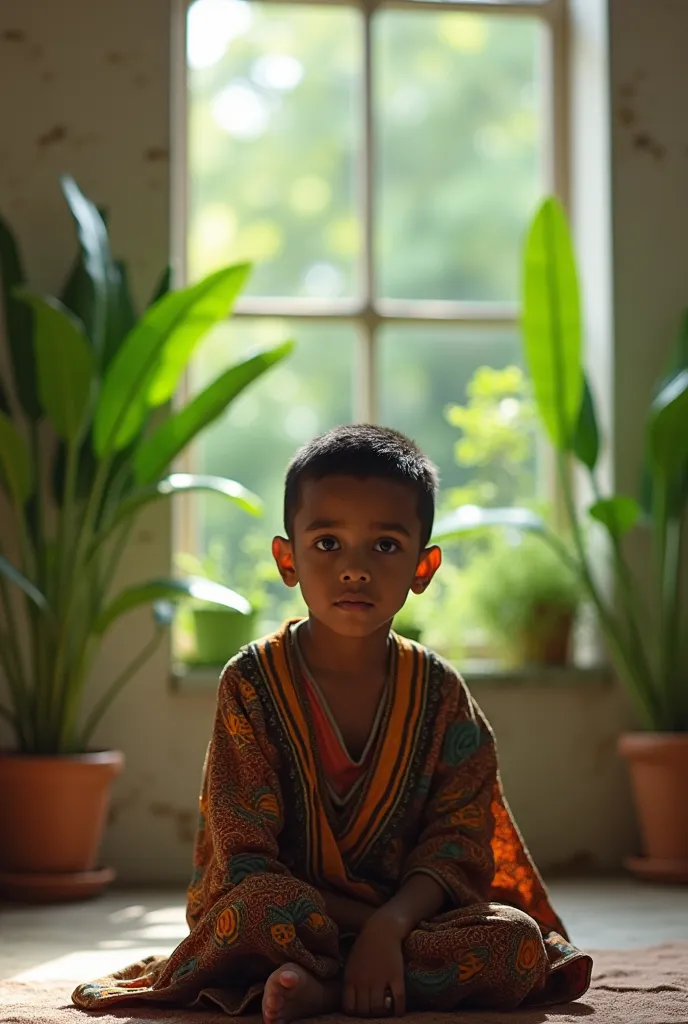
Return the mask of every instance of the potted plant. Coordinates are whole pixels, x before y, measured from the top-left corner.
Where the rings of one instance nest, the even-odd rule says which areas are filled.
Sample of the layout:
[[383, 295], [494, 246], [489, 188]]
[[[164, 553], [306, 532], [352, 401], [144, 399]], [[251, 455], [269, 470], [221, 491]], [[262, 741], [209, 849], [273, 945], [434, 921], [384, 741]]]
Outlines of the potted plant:
[[502, 661], [510, 667], [525, 665], [565, 665], [568, 660], [572, 630], [580, 597], [580, 588], [577, 577], [568, 566], [564, 565], [553, 551], [533, 537], [516, 535], [492, 538], [487, 549], [473, 556], [468, 573], [468, 595], [477, 624], [484, 629]]
[[[688, 775], [688, 645], [683, 612], [681, 578], [688, 485], [688, 314], [684, 315], [677, 343], [665, 370], [656, 383], [645, 416], [645, 462], [638, 496], [602, 493], [597, 471], [600, 443], [593, 396], [581, 362], [581, 316], [576, 265], [565, 213], [554, 198], [546, 199], [530, 226], [524, 254], [523, 342], [540, 420], [555, 451], [560, 490], [574, 550], [566, 550], [538, 516], [526, 509], [459, 508], [438, 525], [437, 538], [460, 535], [480, 527], [507, 523], [538, 534], [576, 574], [593, 606], [615, 668], [633, 698], [641, 729], [621, 736], [618, 749], [628, 759], [643, 837], [644, 855], [627, 859], [629, 868], [640, 875], [667, 881], [688, 881], [688, 803], [685, 792]], [[650, 532], [655, 563], [651, 587], [637, 577], [627, 553], [632, 531]], [[606, 538], [615, 591], [608, 597], [598, 571], [593, 526]], [[593, 499], [584, 510], [576, 503], [572, 464], [587, 475]]]
[[[235, 606], [238, 594], [201, 577], [149, 579], [119, 590], [114, 587], [116, 571], [138, 512], [150, 503], [198, 489], [209, 490], [253, 513], [260, 512], [258, 500], [235, 481], [170, 471], [176, 457], [250, 383], [289, 352], [289, 343], [261, 352], [225, 371], [184, 406], [161, 417], [200, 338], [228, 315], [250, 269], [246, 264], [225, 268], [184, 289], [168, 293], [165, 282], [147, 309], [137, 317], [128, 289], [125, 267], [112, 258], [105, 220], [70, 177], [62, 179], [62, 188], [76, 223], [81, 252], [60, 300], [32, 293], [26, 288], [17, 244], [7, 224], [0, 222], [0, 264], [6, 336], [13, 383], [0, 392], [0, 489], [13, 518], [16, 550], [0, 547], [0, 662], [8, 694], [0, 709], [13, 734], [16, 749], [0, 754], [0, 885], [5, 892], [31, 898], [69, 898], [97, 891], [112, 875], [96, 865], [111, 780], [123, 766], [120, 752], [92, 750], [92, 735], [115, 698], [161, 642], [174, 602], [189, 595], [224, 606]], [[153, 605], [157, 627], [154, 636], [116, 677], [101, 683], [87, 715], [83, 706], [93, 657], [104, 635], [121, 616], [143, 605]]]
[[[189, 665], [209, 667], [221, 666], [241, 648], [255, 638], [256, 622], [256, 610], [253, 605], [245, 596], [235, 593], [234, 606], [222, 606], [196, 599], [191, 601], [188, 610], [191, 621], [191, 650], [184, 654], [184, 662]], [[204, 558], [185, 552], [179, 553], [176, 560], [178, 567], [185, 572], [208, 579], [223, 585], [229, 577], [224, 546], [220, 541], [214, 541], [209, 547], [208, 553]]]

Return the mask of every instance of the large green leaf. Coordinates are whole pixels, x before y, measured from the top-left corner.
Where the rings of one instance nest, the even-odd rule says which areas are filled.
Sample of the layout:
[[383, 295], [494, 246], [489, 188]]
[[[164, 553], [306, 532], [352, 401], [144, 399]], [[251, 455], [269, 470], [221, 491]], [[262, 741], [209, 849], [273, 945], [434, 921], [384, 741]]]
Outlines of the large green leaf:
[[127, 336], [108, 369], [99, 398], [94, 419], [94, 440], [96, 452], [101, 456], [107, 452], [125, 447], [137, 434], [147, 414], [151, 388], [159, 373], [168, 348], [178, 353], [185, 351], [187, 362], [195, 345], [211, 326], [225, 318], [236, 295], [238, 275], [237, 267], [230, 267], [216, 272], [196, 284], [165, 296], [147, 310]]
[[600, 441], [593, 396], [586, 376], [584, 376], [582, 397], [577, 425], [573, 443], [573, 451], [576, 456], [592, 473], [595, 469], [599, 455]]
[[192, 599], [230, 609], [246, 616], [252, 612], [252, 607], [246, 599], [229, 588], [200, 577], [189, 577], [184, 579], [166, 578], [152, 580], [140, 585], [130, 587], [121, 592], [104, 610], [94, 626], [96, 634], [102, 634], [122, 615], [140, 606], [162, 600], [177, 601], [187, 599]]
[[190, 402], [187, 406], [171, 416], [151, 435], [142, 441], [134, 457], [134, 470], [137, 483], [142, 486], [152, 483], [166, 471], [173, 461], [199, 433], [221, 414], [240, 392], [269, 368], [287, 356], [293, 350], [293, 343], [286, 342], [278, 346], [255, 355], [249, 359], [230, 368]]
[[90, 398], [94, 372], [94, 360], [92, 350], [80, 324], [58, 300], [41, 296], [20, 288], [19, 295], [34, 311], [34, 339], [40, 400], [44, 409], [52, 421], [59, 436], [69, 441], [77, 437], [83, 425]]
[[671, 352], [663, 373], [659, 380], [655, 392], [659, 392], [665, 384], [676, 375], [679, 371], [688, 369], [688, 309], [682, 315], [676, 342]]
[[581, 321], [578, 282], [574, 254], [565, 214], [557, 199], [548, 198], [542, 204], [531, 225], [524, 252], [523, 305], [522, 322], [526, 360], [533, 385], [534, 395], [541, 419], [552, 442], [559, 450], [571, 450], [580, 413], [583, 388], [583, 376], [581, 366]]
[[0, 412], [2, 412], [9, 416], [11, 415], [11, 408], [8, 395], [2, 380], [0, 378]]
[[7, 415], [0, 411], [0, 477], [4, 482], [9, 493], [21, 506], [33, 492], [34, 482], [34, 475], [28, 447], [24, 439]]
[[92, 339], [93, 333], [94, 299], [93, 283], [85, 268], [81, 250], [79, 250], [67, 280], [59, 296], [61, 303], [80, 320], [88, 337]]
[[[75, 484], [75, 497], [80, 500], [86, 498], [93, 487], [98, 464], [92, 445], [91, 435], [87, 434], [80, 445], [77, 460], [77, 468]], [[52, 482], [53, 496], [58, 507], [62, 507], [64, 501], [66, 481], [68, 446], [64, 440], [60, 440], [57, 445], [53, 462]]]
[[[110, 264], [108, 272], [108, 291], [107, 314], [101, 363], [104, 372], [122, 342], [137, 321], [129, 286], [127, 268], [123, 261], [117, 260]], [[82, 254], [80, 251], [61, 295], [61, 302], [80, 319], [84, 326], [86, 335], [94, 341], [94, 294], [93, 283], [85, 268]]]
[[113, 263], [109, 280], [108, 301], [108, 314], [106, 326], [103, 365], [104, 371], [109, 366], [124, 340], [135, 325], [137, 319], [129, 284], [127, 267], [123, 261], [119, 260]]
[[4, 556], [0, 555], [0, 572], [9, 580], [26, 594], [41, 611], [49, 611], [49, 605], [44, 595], [13, 565]]
[[483, 530], [487, 527], [510, 527], [529, 532], [542, 533], [545, 529], [545, 523], [542, 517], [528, 509], [516, 507], [496, 508], [487, 508], [470, 505], [465, 505], [456, 509], [440, 520], [433, 531], [432, 542], [443, 542], [464, 537], [476, 531]]
[[[670, 480], [664, 479], [656, 484], [653, 478], [653, 461], [651, 457], [651, 443], [649, 425], [650, 415], [646, 429], [645, 450], [640, 485], [640, 501], [643, 509], [648, 516], [652, 516], [654, 505], [654, 490], [657, 485], [666, 491], [669, 514], [680, 515], [688, 497], [688, 465], [674, 473]], [[665, 387], [680, 371], [688, 369], [688, 310], [682, 316], [677, 339], [664, 368], [654, 388], [652, 397], [653, 402]]]
[[93, 289], [92, 328], [91, 339], [98, 355], [102, 354], [105, 342], [106, 325], [108, 314], [108, 295], [112, 264], [112, 260], [107, 228], [102, 215], [95, 204], [85, 197], [72, 177], [64, 174], [61, 179], [62, 190], [76, 223], [78, 236], [82, 252], [83, 264], [85, 270], [91, 280]]
[[172, 268], [168, 265], [164, 270], [157, 282], [148, 305], [152, 305], [161, 298], [168, 294], [171, 289], [172, 281]]
[[32, 315], [30, 309], [16, 298], [15, 290], [25, 282], [18, 246], [11, 230], [4, 220], [0, 217], [0, 279], [1, 291], [0, 298], [4, 311], [4, 325], [17, 395], [22, 408], [29, 419], [34, 421], [40, 418], [41, 410], [37, 392], [34, 355], [32, 341]]
[[688, 369], [684, 368], [677, 371], [674, 376], [666, 381], [652, 403], [648, 423], [648, 435], [650, 456], [654, 466], [669, 478], [676, 473], [684, 472], [688, 463]]
[[590, 516], [604, 525], [613, 537], [619, 539], [637, 524], [641, 516], [641, 509], [639, 503], [631, 497], [621, 495], [617, 495], [612, 497], [598, 500], [587, 510]]
[[153, 485], [135, 493], [119, 505], [114, 517], [107, 527], [106, 536], [121, 522], [152, 502], [180, 494], [196, 491], [205, 491], [215, 493], [229, 499], [238, 507], [252, 515], [257, 516], [262, 514], [262, 503], [260, 498], [235, 481], [217, 476], [199, 474], [173, 473]]
[[[148, 401], [151, 406], [157, 407], [169, 401], [173, 396], [194, 349], [202, 336], [221, 319], [229, 315], [236, 299], [251, 272], [251, 264], [239, 264], [225, 270], [221, 291], [215, 298], [209, 292], [204, 302], [196, 304], [193, 317], [187, 318], [186, 322], [175, 330], [162, 350], [160, 363], [152, 380], [148, 395]], [[204, 316], [206, 320], [205, 326], [203, 322]]]

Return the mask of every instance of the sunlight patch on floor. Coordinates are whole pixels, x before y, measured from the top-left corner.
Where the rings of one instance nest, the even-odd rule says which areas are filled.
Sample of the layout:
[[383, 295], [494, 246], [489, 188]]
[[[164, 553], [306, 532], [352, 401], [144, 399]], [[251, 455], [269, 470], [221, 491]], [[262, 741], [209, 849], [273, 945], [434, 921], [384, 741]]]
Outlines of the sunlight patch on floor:
[[[0, 978], [29, 982], [60, 980], [71, 982], [94, 980], [149, 955], [168, 955], [188, 933], [182, 894], [165, 890], [112, 890], [99, 899], [77, 904], [34, 906], [7, 903], [0, 906]], [[554, 905], [562, 917], [574, 943], [585, 949], [618, 949], [654, 945], [669, 941], [688, 940], [688, 889], [643, 885], [626, 878], [611, 879], [557, 880], [550, 887]]]
[[154, 947], [149, 945], [139, 947], [132, 945], [116, 950], [77, 950], [39, 964], [12, 976], [11, 980], [23, 982], [31, 982], [59, 980], [77, 983], [95, 979], [120, 969], [133, 962], [150, 955], [168, 955], [175, 945]]

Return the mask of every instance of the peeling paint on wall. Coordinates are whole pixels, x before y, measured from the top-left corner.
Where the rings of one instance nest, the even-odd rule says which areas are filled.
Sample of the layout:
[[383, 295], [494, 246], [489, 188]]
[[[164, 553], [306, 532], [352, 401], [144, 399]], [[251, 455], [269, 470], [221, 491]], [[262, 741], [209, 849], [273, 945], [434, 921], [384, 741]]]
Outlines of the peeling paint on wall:
[[618, 89], [619, 101], [616, 112], [617, 119], [621, 126], [629, 132], [631, 144], [634, 150], [648, 154], [657, 162], [662, 161], [667, 153], [667, 148], [648, 128], [641, 125], [642, 120], [637, 111], [638, 87], [645, 78], [645, 73], [641, 70], [637, 70], [632, 80], [621, 84]]
[[633, 136], [633, 145], [636, 150], [646, 151], [658, 161], [662, 160], [666, 154], [666, 147], [660, 143], [647, 132], [643, 131], [638, 133]]
[[179, 808], [167, 803], [157, 802], [149, 805], [148, 809], [154, 817], [170, 819], [175, 826], [177, 837], [180, 843], [186, 846], [194, 841], [198, 814], [196, 809]]
[[144, 153], [144, 159], [149, 162], [165, 162], [169, 161], [169, 148], [162, 146], [150, 146]]
[[42, 148], [45, 148], [60, 142], [64, 141], [67, 135], [67, 127], [64, 125], [56, 125], [37, 138], [37, 145]]

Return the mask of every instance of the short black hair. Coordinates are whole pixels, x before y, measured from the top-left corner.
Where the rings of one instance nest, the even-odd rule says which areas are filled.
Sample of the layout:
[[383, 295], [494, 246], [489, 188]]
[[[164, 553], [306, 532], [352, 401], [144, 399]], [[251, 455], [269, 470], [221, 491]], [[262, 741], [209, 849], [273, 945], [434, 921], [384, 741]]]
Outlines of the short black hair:
[[416, 491], [418, 498], [418, 512], [421, 523], [421, 536], [422, 548], [427, 545], [432, 532], [439, 479], [438, 470], [413, 441], [398, 431], [369, 424], [352, 424], [334, 428], [303, 446], [290, 462], [286, 475], [284, 501], [284, 525], [288, 537], [292, 536], [293, 520], [300, 503], [300, 489], [305, 480], [318, 480], [335, 475], [384, 478], [407, 484]]

